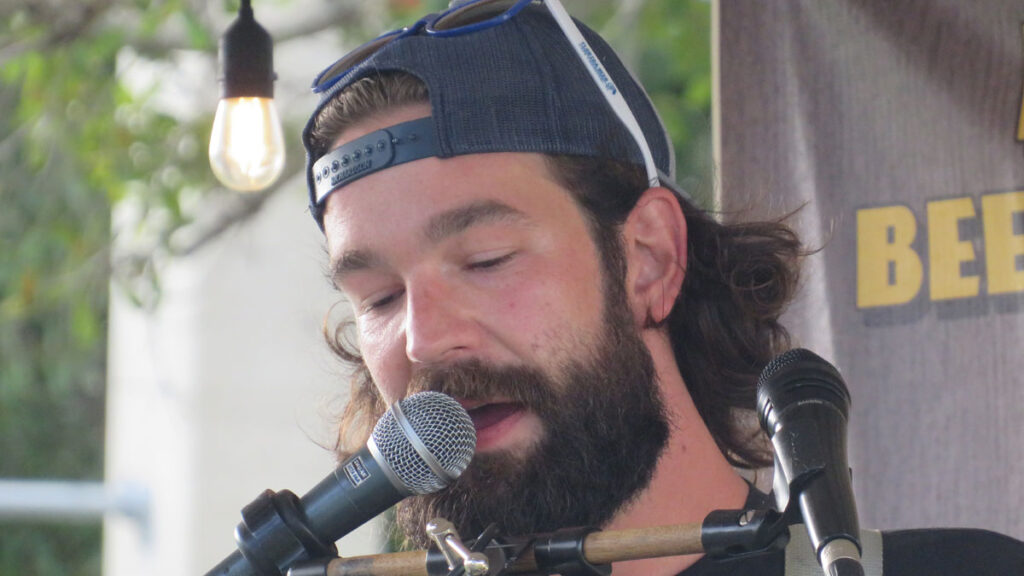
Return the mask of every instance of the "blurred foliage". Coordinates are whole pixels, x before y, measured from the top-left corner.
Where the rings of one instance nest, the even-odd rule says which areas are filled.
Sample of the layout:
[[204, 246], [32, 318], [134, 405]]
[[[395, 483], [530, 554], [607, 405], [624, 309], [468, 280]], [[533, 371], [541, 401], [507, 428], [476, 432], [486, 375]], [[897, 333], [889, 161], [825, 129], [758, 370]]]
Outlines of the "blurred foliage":
[[[0, 325], [0, 477], [103, 479], [103, 458], [108, 288], [113, 284], [139, 306], [154, 307], [160, 301], [159, 262], [169, 257], [184, 257], [224, 229], [251, 216], [274, 190], [238, 201], [242, 207], [218, 219], [183, 244], [180, 233], [196, 225], [200, 208], [235, 197], [217, 186], [208, 168], [205, 151], [213, 107], [184, 119], [153, 105], [154, 94], [127, 89], [119, 65], [129, 56], [172, 65], [182, 52], [199, 53], [212, 60], [225, 16], [237, 10], [237, 2], [210, 3], [199, 0], [33, 0], [20, 5], [0, 4]], [[710, 4], [701, 0], [565, 0], [568, 10], [607, 36], [648, 89], [676, 143], [679, 182], [705, 200], [710, 195]], [[99, 574], [101, 534], [99, 523], [71, 525], [15, 523], [0, 523], [0, 574]], [[444, 0], [388, 0], [383, 16], [379, 5], [337, 0], [329, 17], [312, 13], [319, 21], [295, 28], [295, 36], [331, 27], [344, 28], [347, 44], [375, 37], [382, 25], [401, 26], [427, 10], [445, 7]], [[302, 151], [289, 140], [289, 171], [300, 168]], [[114, 227], [111, 214], [115, 204], [129, 217]], [[112, 227], [129, 240], [112, 238]]]
[[566, 7], [578, 18], [597, 30], [617, 51], [648, 92], [674, 143], [676, 156], [676, 180], [703, 206], [712, 206], [713, 180], [711, 134], [711, 3], [705, 0], [675, 0], [617, 1], [565, 0]]
[[[111, 208], [115, 202], [131, 200], [137, 208], [137, 227], [159, 218], [156, 236], [166, 238], [186, 220], [178, 206], [181, 190], [214, 188], [200, 143], [209, 121], [187, 124], [147, 107], [146, 97], [132, 97], [118, 80], [117, 61], [127, 45], [158, 55], [162, 52], [148, 43], [171, 18], [188, 20], [189, 8], [182, 2], [40, 2], [0, 9], [0, 217], [0, 477], [102, 480], [108, 293], [112, 273]], [[67, 525], [5, 521], [0, 526], [0, 574], [49, 575], [94, 575], [100, 572], [101, 530], [99, 521]], [[155, 294], [154, 274], [145, 274], [162, 242], [156, 241], [148, 254], [122, 259], [119, 275], [127, 281], [145, 278], [146, 294]], [[211, 39], [205, 34], [190, 38], [197, 49], [211, 50]], [[112, 26], [112, 17], [131, 26]]]

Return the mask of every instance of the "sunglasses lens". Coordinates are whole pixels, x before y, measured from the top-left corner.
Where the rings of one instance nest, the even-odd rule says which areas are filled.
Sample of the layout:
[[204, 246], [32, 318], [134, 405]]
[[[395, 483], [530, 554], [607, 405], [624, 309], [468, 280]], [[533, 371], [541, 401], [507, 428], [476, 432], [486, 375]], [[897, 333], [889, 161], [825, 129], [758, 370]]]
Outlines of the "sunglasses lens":
[[445, 13], [430, 26], [435, 31], [447, 31], [482, 22], [501, 15], [516, 5], [522, 3], [522, 0], [479, 0], [452, 9]]
[[317, 93], [325, 91], [332, 86], [347, 72], [372, 55], [382, 47], [389, 43], [400, 35], [401, 31], [399, 30], [377, 38], [360, 46], [333, 64], [318, 75], [314, 82], [313, 91]]

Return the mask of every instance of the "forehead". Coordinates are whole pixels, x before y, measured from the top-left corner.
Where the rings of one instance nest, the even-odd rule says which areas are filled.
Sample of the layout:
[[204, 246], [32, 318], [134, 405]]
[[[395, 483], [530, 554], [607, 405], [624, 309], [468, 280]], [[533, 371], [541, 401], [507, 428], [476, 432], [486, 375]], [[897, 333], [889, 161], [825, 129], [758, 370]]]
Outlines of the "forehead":
[[[430, 157], [387, 168], [350, 183], [329, 196], [325, 207], [324, 224], [332, 260], [342, 251], [357, 248], [362, 249], [366, 243], [380, 243], [412, 230], [422, 231], [429, 221], [444, 212], [484, 203], [501, 203], [536, 223], [548, 221], [554, 224], [567, 218], [579, 218], [578, 209], [568, 192], [554, 179], [542, 155], [530, 153], [484, 153], [443, 159]], [[365, 134], [397, 123], [424, 117], [430, 111], [426, 105], [415, 105], [373, 116], [347, 129], [335, 142], [339, 145]]]
[[511, 153], [490, 153], [462, 156], [446, 159], [428, 158], [393, 167], [351, 183], [328, 198], [324, 219], [328, 245], [333, 256], [337, 250], [372, 241], [385, 242], [406, 233], [417, 233], [425, 240], [435, 240], [447, 235], [437, 230], [467, 228], [460, 220], [482, 222], [513, 221], [534, 225], [546, 223], [556, 226], [575, 216], [576, 206], [566, 191], [551, 178], [543, 159], [540, 155]]

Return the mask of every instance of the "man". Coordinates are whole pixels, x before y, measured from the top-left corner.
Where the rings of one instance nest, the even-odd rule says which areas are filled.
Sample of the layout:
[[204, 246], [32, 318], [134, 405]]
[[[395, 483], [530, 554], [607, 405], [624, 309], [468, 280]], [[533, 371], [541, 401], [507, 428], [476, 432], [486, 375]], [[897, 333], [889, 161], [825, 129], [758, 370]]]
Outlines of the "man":
[[[406, 501], [398, 508], [398, 520], [410, 540], [424, 546], [423, 524], [434, 516], [447, 517], [469, 538], [493, 521], [507, 534], [526, 534], [585, 524], [614, 530], [700, 521], [712, 510], [769, 506], [735, 470], [760, 468], [771, 455], [752, 421], [755, 382], [762, 367], [788, 343], [778, 318], [795, 289], [801, 245], [789, 228], [774, 222], [722, 225], [692, 204], [672, 183], [672, 147], [649, 100], [605, 43], [585, 27], [583, 43], [558, 4], [478, 0], [375, 40], [323, 71], [314, 84], [323, 97], [305, 132], [312, 213], [326, 236], [333, 282], [352, 305], [356, 347], [346, 342], [347, 325], [329, 334], [333, 350], [356, 367], [352, 399], [342, 420], [341, 442], [350, 448], [361, 444], [386, 406], [418, 390], [448, 392], [468, 409], [477, 429], [477, 453], [467, 472], [448, 490]], [[639, 560], [615, 565], [615, 575], [782, 574], [781, 554], [723, 563], [696, 556]]]

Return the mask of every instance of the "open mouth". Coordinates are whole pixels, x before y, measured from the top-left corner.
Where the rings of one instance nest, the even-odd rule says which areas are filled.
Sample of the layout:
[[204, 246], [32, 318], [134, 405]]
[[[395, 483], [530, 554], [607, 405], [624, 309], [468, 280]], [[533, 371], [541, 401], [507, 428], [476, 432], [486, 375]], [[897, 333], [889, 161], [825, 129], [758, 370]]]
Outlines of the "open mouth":
[[468, 410], [468, 413], [471, 418], [478, 433], [494, 426], [523, 410], [523, 405], [518, 403], [506, 402], [498, 402], [500, 403], [485, 404]]

